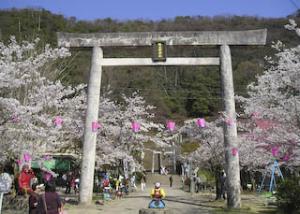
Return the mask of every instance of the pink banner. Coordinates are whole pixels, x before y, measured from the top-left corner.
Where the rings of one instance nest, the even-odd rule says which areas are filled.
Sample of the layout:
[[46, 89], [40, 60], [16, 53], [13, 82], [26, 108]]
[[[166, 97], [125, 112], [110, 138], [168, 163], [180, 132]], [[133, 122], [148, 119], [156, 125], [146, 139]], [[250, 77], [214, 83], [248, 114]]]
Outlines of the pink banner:
[[131, 127], [133, 132], [139, 132], [140, 130], [140, 124], [137, 122], [132, 122]]
[[198, 126], [199, 127], [204, 128], [206, 126], [206, 122], [204, 118], [198, 118], [196, 122], [196, 123]]
[[62, 126], [63, 120], [61, 116], [56, 116], [54, 120], [55, 126], [57, 127], [61, 127]]
[[273, 156], [275, 157], [278, 156], [279, 152], [279, 147], [277, 146], [273, 146], [275, 147], [272, 147], [271, 151]]
[[93, 121], [95, 122], [92, 122], [92, 130], [93, 132], [97, 132], [99, 128], [100, 130], [101, 126], [97, 121]]
[[173, 121], [169, 121], [168, 120], [167, 125], [168, 130], [173, 131], [175, 130], [175, 122]]
[[31, 159], [31, 155], [28, 153], [24, 153], [23, 158], [25, 162], [29, 162]]
[[236, 148], [232, 148], [231, 152], [233, 156], [236, 156], [238, 153], [238, 149]]

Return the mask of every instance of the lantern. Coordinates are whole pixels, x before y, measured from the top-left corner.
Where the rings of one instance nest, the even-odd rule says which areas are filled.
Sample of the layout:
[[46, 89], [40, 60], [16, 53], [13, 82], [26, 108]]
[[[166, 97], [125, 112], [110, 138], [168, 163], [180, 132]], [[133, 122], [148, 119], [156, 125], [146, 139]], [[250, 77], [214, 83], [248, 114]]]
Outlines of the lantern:
[[54, 120], [55, 126], [57, 127], [61, 127], [62, 126], [63, 120], [61, 116], [56, 116]]
[[153, 49], [153, 54], [152, 61], [155, 62], [165, 62], [166, 60], [166, 42], [164, 41], [155, 41], [152, 43]]
[[273, 156], [275, 157], [278, 156], [279, 151], [279, 147], [277, 146], [273, 146], [275, 147], [272, 147], [271, 151]]
[[205, 119], [203, 118], [198, 118], [196, 122], [196, 123], [198, 126], [199, 127], [204, 128], [206, 124]]
[[135, 132], [135, 133], [139, 131], [140, 129], [140, 124], [139, 123], [134, 121], [133, 123], [132, 121], [131, 127], [133, 132]]
[[231, 152], [233, 156], [236, 156], [238, 153], [238, 149], [236, 148], [232, 148]]
[[173, 121], [169, 121], [168, 120], [167, 125], [168, 130], [173, 131], [175, 130], [175, 122]]
[[92, 122], [92, 132], [97, 132], [98, 129], [102, 127], [101, 126], [97, 121], [93, 121], [95, 122]]

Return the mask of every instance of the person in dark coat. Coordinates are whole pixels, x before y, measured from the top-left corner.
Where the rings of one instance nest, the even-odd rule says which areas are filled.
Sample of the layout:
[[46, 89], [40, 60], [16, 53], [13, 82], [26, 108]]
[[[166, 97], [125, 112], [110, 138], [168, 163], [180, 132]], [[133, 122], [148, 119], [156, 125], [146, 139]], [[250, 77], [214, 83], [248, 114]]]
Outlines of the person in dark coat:
[[31, 188], [32, 188], [32, 192], [30, 193], [29, 200], [29, 214], [38, 214], [37, 206], [38, 206], [39, 195], [36, 191], [37, 187], [37, 185], [38, 184], [34, 183]]
[[173, 183], [173, 178], [171, 174], [169, 178], [170, 186], [171, 188]]
[[62, 210], [62, 205], [60, 197], [56, 191], [55, 183], [54, 181], [50, 181], [45, 184], [45, 193], [42, 195], [40, 197], [38, 201], [38, 213], [41, 214], [59, 214]]

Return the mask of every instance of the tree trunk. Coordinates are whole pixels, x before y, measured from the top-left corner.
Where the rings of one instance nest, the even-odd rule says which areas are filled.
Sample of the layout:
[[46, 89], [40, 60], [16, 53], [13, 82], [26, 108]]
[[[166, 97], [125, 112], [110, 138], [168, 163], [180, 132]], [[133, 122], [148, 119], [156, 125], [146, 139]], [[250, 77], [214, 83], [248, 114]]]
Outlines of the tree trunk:
[[237, 135], [236, 117], [234, 95], [234, 91], [232, 70], [231, 59], [231, 55], [229, 46], [224, 44], [220, 48], [221, 77], [222, 84], [223, 98], [226, 119], [231, 122], [224, 122], [224, 138], [225, 156], [227, 180], [227, 204], [228, 208], [241, 208], [240, 187], [240, 179], [239, 160], [239, 156], [237, 152], [232, 152], [238, 148]]
[[92, 61], [91, 66], [90, 77], [88, 87], [88, 92], [87, 105], [85, 126], [83, 148], [83, 153], [81, 170], [80, 189], [80, 203], [85, 204], [90, 204], [92, 201], [93, 190], [94, 178], [95, 158], [96, 148], [96, 142], [97, 132], [92, 132], [92, 122], [97, 121], [98, 119], [99, 104], [100, 98], [101, 75], [102, 73], [101, 60], [103, 57], [103, 53], [101, 47], [93, 47]]

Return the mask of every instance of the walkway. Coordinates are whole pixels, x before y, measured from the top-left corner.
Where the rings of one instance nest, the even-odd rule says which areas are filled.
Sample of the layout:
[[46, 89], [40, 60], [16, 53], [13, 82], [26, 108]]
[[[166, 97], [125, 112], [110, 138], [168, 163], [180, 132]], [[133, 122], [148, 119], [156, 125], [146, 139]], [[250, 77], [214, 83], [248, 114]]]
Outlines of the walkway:
[[[147, 208], [148, 204], [150, 200], [149, 194], [150, 192], [150, 188], [147, 188], [147, 190], [143, 192], [139, 191], [131, 193], [127, 197], [120, 200], [114, 200], [106, 202], [104, 205], [92, 205], [88, 207], [82, 207], [74, 205], [66, 208], [68, 213], [69, 214], [100, 214], [98, 213], [112, 214], [116, 213], [117, 214], [137, 214], [141, 208]], [[177, 188], [171, 188], [167, 186], [163, 186], [166, 192], [167, 196], [166, 201], [167, 209], [171, 210], [173, 214], [195, 214], [199, 213], [204, 214], [209, 214], [210, 207], [205, 207], [205, 203], [213, 199], [206, 196], [202, 200], [198, 194], [197, 197], [192, 197], [191, 194], [184, 192]]]

